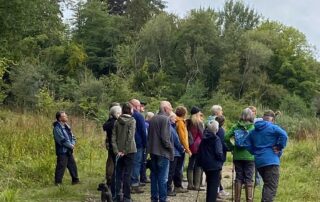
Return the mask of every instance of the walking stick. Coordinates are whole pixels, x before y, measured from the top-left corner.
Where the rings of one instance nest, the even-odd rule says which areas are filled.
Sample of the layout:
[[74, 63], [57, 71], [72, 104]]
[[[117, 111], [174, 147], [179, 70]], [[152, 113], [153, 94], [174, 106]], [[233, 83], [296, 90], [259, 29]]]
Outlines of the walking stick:
[[231, 201], [233, 202], [234, 200], [234, 170], [235, 166], [234, 168], [234, 163], [232, 159], [232, 194], [231, 198], [232, 196]]
[[199, 188], [197, 193], [196, 202], [198, 202], [199, 192], [200, 192], [200, 188]]

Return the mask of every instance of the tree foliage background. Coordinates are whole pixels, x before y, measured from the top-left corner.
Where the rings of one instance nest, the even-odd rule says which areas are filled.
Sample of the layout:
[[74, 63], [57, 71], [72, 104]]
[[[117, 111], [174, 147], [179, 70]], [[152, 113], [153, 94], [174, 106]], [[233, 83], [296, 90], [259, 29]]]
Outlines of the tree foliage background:
[[[98, 119], [112, 101], [122, 102], [134, 97], [150, 102], [150, 110], [156, 110], [158, 100], [166, 99], [175, 104], [183, 104], [187, 106], [198, 105], [205, 108], [213, 104], [224, 104], [228, 106], [256, 105], [283, 110], [290, 114], [299, 114], [309, 116], [320, 115], [320, 76], [320, 63], [315, 59], [314, 52], [303, 33], [296, 29], [277, 22], [266, 20], [254, 10], [239, 1], [227, 0], [222, 10], [202, 9], [190, 11], [186, 17], [182, 18], [163, 11], [167, 4], [161, 0], [90, 0], [84, 1], [60, 0], [0, 0], [0, 83], [0, 100], [3, 105], [14, 108], [37, 110], [48, 112], [59, 108], [63, 108]], [[63, 24], [62, 5], [69, 5], [75, 12], [72, 25]]]

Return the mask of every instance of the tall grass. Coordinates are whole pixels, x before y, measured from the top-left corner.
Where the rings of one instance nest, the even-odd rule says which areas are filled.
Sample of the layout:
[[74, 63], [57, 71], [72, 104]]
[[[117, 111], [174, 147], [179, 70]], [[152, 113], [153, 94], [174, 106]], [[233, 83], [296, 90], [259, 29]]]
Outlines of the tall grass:
[[[43, 116], [39, 114], [19, 114], [2, 110], [0, 113], [0, 178], [0, 185], [1, 199], [5, 199], [10, 202], [15, 196], [17, 192], [12, 190], [25, 189], [53, 185], [54, 179], [54, 173], [56, 157], [52, 132], [52, 123], [54, 119]], [[77, 138], [77, 142], [74, 154], [77, 162], [80, 178], [90, 176], [103, 176], [106, 156], [103, 141], [105, 136], [100, 127], [94, 123], [71, 116], [70, 123]], [[64, 184], [70, 184], [71, 180], [67, 171], [64, 178]]]

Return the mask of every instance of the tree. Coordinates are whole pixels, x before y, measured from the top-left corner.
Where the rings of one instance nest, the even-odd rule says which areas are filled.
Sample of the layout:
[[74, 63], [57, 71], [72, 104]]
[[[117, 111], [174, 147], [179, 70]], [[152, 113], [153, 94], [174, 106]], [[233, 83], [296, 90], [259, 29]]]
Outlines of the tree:
[[109, 15], [106, 10], [106, 6], [104, 2], [95, 0], [89, 1], [83, 5], [80, 4], [77, 13], [77, 20], [75, 24], [76, 27], [74, 31], [74, 39], [77, 43], [82, 44], [88, 57], [86, 63], [89, 69], [98, 77], [103, 74], [108, 74], [116, 71], [116, 61], [114, 57], [116, 48], [119, 45], [126, 39], [128, 31], [127, 20], [125, 17], [116, 15]]
[[131, 25], [133, 30], [137, 30], [139, 31], [144, 24], [150, 19], [156, 15], [160, 14], [163, 10], [165, 7], [165, 2], [161, 0], [132, 0], [128, 2], [127, 11], [127, 15], [131, 22]]

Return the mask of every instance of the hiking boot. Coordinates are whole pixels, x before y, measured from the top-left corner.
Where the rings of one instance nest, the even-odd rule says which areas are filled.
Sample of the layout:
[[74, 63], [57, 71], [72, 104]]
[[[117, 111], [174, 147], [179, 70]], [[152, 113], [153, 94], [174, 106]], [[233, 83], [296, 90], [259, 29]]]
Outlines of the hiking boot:
[[74, 181], [73, 180], [72, 185], [80, 184], [80, 181]]
[[168, 191], [167, 194], [167, 196], [176, 196], [176, 192], [172, 191]]
[[179, 193], [187, 193], [188, 191], [189, 190], [182, 188], [184, 187], [175, 187], [174, 192]]
[[134, 194], [140, 194], [145, 192], [138, 186], [134, 186], [132, 187], [131, 188], [131, 193]]
[[218, 193], [222, 196], [229, 196], [230, 194], [231, 193], [224, 191], [226, 190], [222, 190]]
[[188, 184], [187, 190], [197, 190], [193, 187], [195, 186], [189, 185]]
[[146, 186], [146, 183], [142, 182], [141, 183], [140, 181], [139, 186], [142, 187]]

